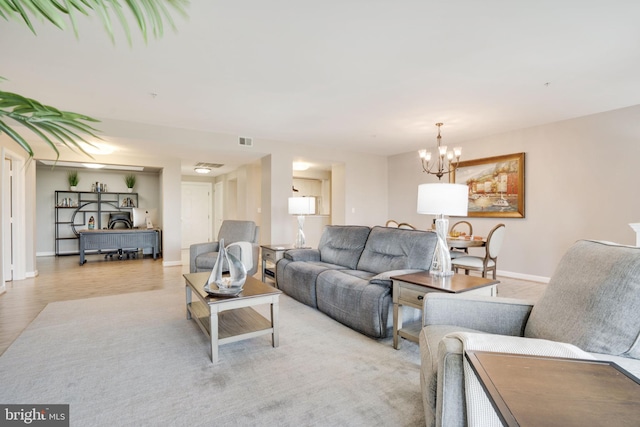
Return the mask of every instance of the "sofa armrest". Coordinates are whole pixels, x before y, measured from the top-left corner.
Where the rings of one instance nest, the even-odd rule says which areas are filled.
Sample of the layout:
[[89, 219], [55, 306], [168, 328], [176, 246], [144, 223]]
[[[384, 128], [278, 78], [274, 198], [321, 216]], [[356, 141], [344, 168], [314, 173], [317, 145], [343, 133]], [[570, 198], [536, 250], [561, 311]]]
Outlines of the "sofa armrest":
[[526, 323], [533, 306], [531, 301], [517, 299], [467, 295], [454, 295], [438, 293], [427, 293], [424, 298], [423, 317], [423, 326], [434, 325], [450, 325], [473, 329], [481, 332], [504, 335], [523, 336]]
[[284, 258], [293, 261], [320, 261], [320, 253], [318, 249], [293, 249], [287, 250], [284, 254]]
[[384, 286], [391, 287], [392, 285], [392, 281], [391, 276], [398, 276], [406, 274], [416, 273], [424, 270], [416, 269], [403, 269], [401, 270], [393, 270], [385, 272], [380, 273], [370, 279], [370, 283]]
[[205, 242], [207, 243], [192, 244], [190, 247], [190, 272], [192, 273], [196, 272], [196, 264], [195, 264], [197, 256], [204, 253], [213, 252], [217, 252], [219, 247], [219, 242]]

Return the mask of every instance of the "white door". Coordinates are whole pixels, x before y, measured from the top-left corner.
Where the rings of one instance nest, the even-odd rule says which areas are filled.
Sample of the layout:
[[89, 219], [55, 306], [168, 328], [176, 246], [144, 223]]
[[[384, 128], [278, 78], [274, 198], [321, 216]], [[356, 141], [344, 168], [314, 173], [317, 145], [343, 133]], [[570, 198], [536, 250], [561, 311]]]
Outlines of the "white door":
[[215, 185], [215, 202], [214, 206], [215, 214], [214, 218], [215, 218], [214, 224], [215, 228], [215, 236], [217, 236], [222, 223], [224, 218], [223, 211], [223, 182], [217, 182]]
[[182, 191], [181, 219], [182, 225], [182, 248], [186, 249], [192, 244], [212, 241], [212, 184], [204, 182], [185, 182], [181, 183]]
[[12, 183], [11, 179], [12, 175], [12, 161], [8, 158], [4, 158], [4, 187], [2, 192], [4, 201], [3, 206], [4, 211], [2, 216], [3, 220], [2, 226], [4, 231], [3, 252], [4, 256], [3, 261], [4, 281], [10, 281], [13, 279], [12, 270], [12, 252], [13, 254], [12, 242]]

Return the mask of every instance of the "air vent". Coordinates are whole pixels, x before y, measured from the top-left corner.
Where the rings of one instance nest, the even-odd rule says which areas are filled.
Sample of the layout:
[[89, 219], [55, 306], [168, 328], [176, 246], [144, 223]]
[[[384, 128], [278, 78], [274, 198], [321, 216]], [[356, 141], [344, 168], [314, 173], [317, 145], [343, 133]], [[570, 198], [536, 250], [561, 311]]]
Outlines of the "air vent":
[[241, 146], [245, 146], [249, 147], [253, 146], [252, 138], [244, 137], [239, 137], [239, 145]]
[[195, 167], [209, 168], [216, 169], [214, 168], [219, 168], [224, 166], [224, 164], [218, 164], [210, 163], [200, 162], [195, 164]]

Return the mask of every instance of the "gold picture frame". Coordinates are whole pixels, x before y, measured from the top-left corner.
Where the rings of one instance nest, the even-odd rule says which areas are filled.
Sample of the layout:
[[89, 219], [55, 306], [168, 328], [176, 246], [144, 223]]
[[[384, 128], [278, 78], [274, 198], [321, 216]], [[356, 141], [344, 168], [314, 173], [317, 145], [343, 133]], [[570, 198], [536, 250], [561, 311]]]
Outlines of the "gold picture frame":
[[459, 162], [458, 167], [450, 175], [450, 183], [464, 184], [469, 186], [469, 202], [468, 217], [525, 218], [525, 152], [518, 153]]

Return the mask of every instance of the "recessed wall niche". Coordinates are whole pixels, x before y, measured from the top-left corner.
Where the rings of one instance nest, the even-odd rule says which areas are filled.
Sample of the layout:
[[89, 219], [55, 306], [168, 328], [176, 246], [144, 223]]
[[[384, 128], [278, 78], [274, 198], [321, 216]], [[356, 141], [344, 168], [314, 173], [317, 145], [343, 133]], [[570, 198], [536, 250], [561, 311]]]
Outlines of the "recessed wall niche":
[[299, 197], [316, 197], [316, 212], [320, 215], [329, 215], [331, 211], [330, 201], [331, 203], [331, 189], [330, 178], [322, 179], [317, 178], [295, 177], [293, 179], [293, 195]]

